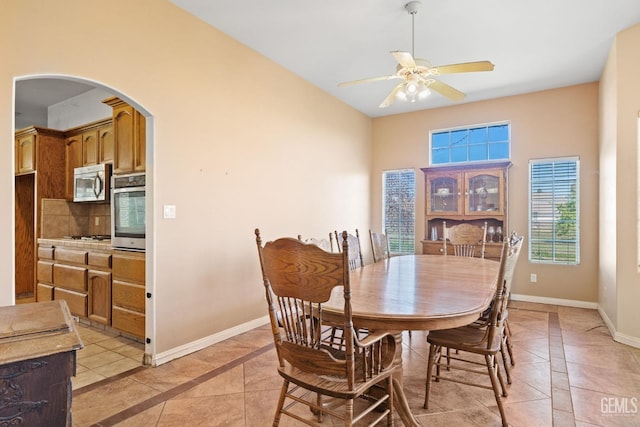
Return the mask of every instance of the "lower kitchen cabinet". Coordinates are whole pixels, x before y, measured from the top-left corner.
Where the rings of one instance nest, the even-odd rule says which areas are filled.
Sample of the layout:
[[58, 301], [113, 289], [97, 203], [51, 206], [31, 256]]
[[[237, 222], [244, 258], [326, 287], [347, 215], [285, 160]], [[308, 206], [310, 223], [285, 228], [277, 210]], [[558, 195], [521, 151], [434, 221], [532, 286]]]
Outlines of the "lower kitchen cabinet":
[[131, 334], [137, 337], [144, 338], [145, 334], [145, 253], [114, 251], [112, 258], [112, 326], [117, 329]]
[[71, 314], [88, 319], [141, 339], [145, 338], [145, 306], [146, 302], [145, 279], [145, 253], [112, 250], [108, 244], [96, 244], [92, 245], [60, 239], [39, 239], [38, 258], [36, 271], [37, 281], [37, 301], [65, 300]]
[[111, 325], [111, 273], [97, 270], [88, 270], [88, 318], [102, 324]]

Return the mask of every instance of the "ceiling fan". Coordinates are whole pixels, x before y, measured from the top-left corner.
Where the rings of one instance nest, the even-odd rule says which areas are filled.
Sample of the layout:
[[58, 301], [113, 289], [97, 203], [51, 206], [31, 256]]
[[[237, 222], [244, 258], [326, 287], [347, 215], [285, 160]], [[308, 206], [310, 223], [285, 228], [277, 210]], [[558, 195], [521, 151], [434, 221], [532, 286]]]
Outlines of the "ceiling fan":
[[421, 4], [421, 1], [411, 1], [406, 4], [405, 8], [412, 18], [412, 52], [392, 51], [391, 53], [398, 63], [395, 74], [384, 76], [368, 78], [340, 83], [338, 86], [345, 86], [368, 82], [386, 80], [402, 79], [403, 81], [394, 87], [387, 97], [383, 100], [379, 107], [384, 108], [389, 106], [397, 99], [407, 100], [411, 102], [426, 98], [433, 90], [454, 101], [459, 101], [465, 98], [465, 93], [431, 77], [446, 74], [485, 71], [492, 71], [495, 65], [488, 61], [482, 61], [445, 65], [432, 67], [425, 59], [415, 58], [414, 52], [415, 38], [414, 19]]

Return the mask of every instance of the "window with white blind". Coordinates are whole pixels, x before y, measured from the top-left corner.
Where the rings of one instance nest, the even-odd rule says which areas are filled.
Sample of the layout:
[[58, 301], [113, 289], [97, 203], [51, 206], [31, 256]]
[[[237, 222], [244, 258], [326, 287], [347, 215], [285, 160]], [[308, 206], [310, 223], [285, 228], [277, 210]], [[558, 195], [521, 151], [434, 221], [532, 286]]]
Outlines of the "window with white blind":
[[383, 230], [387, 234], [391, 253], [398, 254], [413, 254], [415, 250], [415, 171], [412, 169], [403, 169], [401, 170], [392, 170], [383, 172]]
[[580, 259], [579, 206], [579, 159], [575, 157], [565, 158], [530, 160], [529, 165], [529, 260], [533, 262], [557, 264], [579, 264]]

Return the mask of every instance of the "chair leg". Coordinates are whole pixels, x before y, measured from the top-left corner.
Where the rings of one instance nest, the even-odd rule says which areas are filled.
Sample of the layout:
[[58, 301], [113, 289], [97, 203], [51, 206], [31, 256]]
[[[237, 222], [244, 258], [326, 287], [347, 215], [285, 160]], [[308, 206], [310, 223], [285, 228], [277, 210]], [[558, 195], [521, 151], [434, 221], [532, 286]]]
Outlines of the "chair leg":
[[[425, 387], [425, 400], [423, 405], [424, 409], [428, 409], [428, 403], [433, 370], [434, 364], [436, 359], [441, 352], [441, 348], [431, 343], [429, 351], [427, 371], [427, 375]], [[439, 377], [439, 366], [436, 365], [436, 369], [437, 371], [436, 376]]]
[[273, 423], [273, 427], [278, 427], [279, 425], [280, 420], [281, 416], [281, 412], [283, 408], [285, 400], [285, 398], [289, 385], [289, 381], [285, 380], [284, 380], [279, 398]]
[[506, 418], [503, 407], [502, 402], [498, 388], [498, 380], [497, 376], [499, 375], [498, 367], [495, 363], [495, 357], [491, 355], [485, 355], [485, 359], [487, 366], [493, 389], [496, 402], [501, 416], [502, 422], [502, 427], [508, 427], [508, 423], [506, 422]]
[[508, 320], [507, 318], [505, 321], [505, 340], [507, 349], [509, 356], [510, 362], [512, 366], [515, 366], [515, 361], [513, 356], [512, 347], [511, 332]]
[[505, 347], [507, 347], [504, 340], [501, 341], [500, 351], [503, 363], [503, 364], [507, 379], [507, 383], [510, 384], [512, 383], [509, 364], [507, 361], [506, 352], [507, 354]]

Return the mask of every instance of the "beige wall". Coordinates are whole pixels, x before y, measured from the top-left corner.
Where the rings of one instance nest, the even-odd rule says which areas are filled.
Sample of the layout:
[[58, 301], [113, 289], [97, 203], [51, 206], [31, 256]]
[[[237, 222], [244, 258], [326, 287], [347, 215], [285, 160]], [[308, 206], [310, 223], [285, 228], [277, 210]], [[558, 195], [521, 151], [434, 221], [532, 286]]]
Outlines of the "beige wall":
[[[528, 227], [528, 159], [547, 157], [579, 156], [581, 163], [581, 263], [577, 266], [558, 266], [529, 263], [526, 256], [520, 258], [513, 289], [515, 294], [591, 302], [596, 302], [598, 293], [597, 275], [598, 245], [598, 84], [592, 83], [582, 85], [438, 109], [373, 119], [374, 155], [372, 171], [372, 223], [375, 228], [381, 225], [381, 174], [383, 170], [401, 168], [417, 168], [428, 166], [428, 139], [430, 130], [509, 120], [511, 124], [512, 148], [512, 166], [509, 172], [509, 228], [527, 236]], [[424, 174], [417, 169], [418, 193], [417, 248], [425, 235], [424, 224]], [[530, 273], [537, 273], [538, 283], [529, 283]]]
[[[152, 192], [149, 204], [154, 210], [147, 218], [152, 230], [147, 258], [151, 266], [148, 289], [153, 292], [156, 317], [148, 329], [154, 337], [155, 352], [164, 352], [267, 315], [253, 231], [260, 226], [265, 240], [285, 235], [326, 236], [331, 229], [369, 229], [369, 182], [371, 158], [372, 120], [164, 0], [116, 0], [87, 2], [83, 0], [3, 0], [0, 5], [0, 134], [5, 142], [0, 148], [0, 306], [13, 303], [13, 163], [12, 144], [13, 78], [41, 74], [73, 76], [98, 82], [125, 95], [152, 116], [147, 163]], [[162, 220], [163, 204], [177, 205], [177, 220]]]
[[599, 284], [601, 305], [613, 327], [618, 340], [640, 346], [640, 311], [638, 307], [640, 300], [640, 274], [638, 268], [638, 175], [638, 115], [640, 111], [640, 58], [637, 52], [640, 45], [640, 24], [618, 34], [602, 78], [608, 83], [603, 88], [601, 98], [601, 118], [605, 131], [601, 136], [600, 146], [602, 171], [607, 177], [607, 188], [601, 188], [609, 194], [601, 200], [600, 209], [602, 216], [601, 227], [613, 228], [612, 241], [601, 245], [600, 253], [614, 251], [615, 256], [609, 256], [601, 262], [601, 271]]

